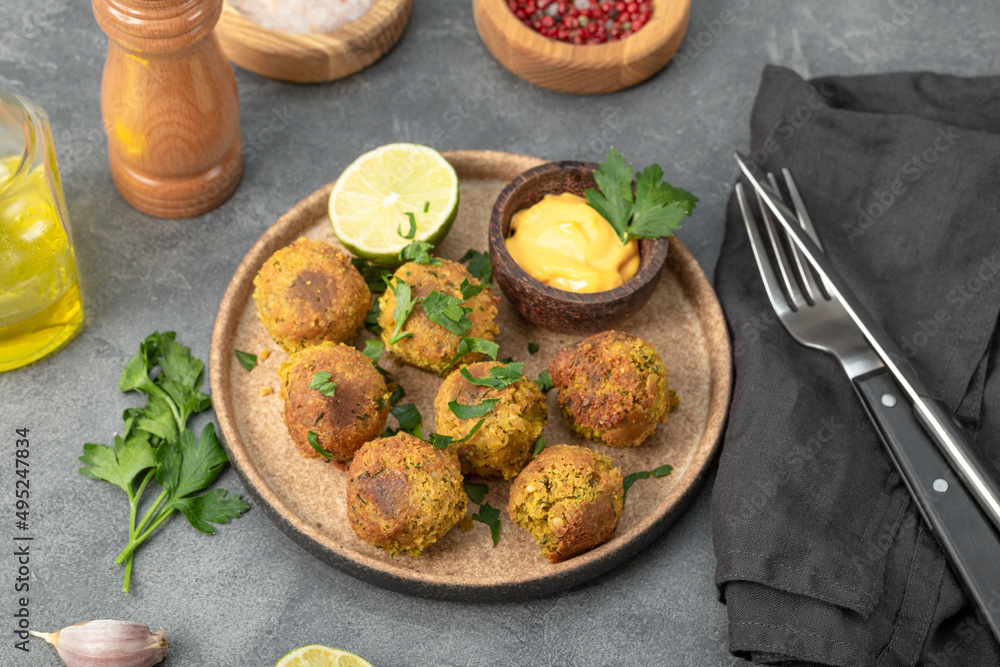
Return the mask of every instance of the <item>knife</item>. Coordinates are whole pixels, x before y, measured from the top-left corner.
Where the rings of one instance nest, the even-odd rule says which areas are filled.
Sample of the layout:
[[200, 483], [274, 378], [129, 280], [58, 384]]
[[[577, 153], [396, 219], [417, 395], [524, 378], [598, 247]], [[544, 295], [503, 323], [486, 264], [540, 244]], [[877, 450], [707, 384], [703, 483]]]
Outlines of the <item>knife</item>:
[[902, 391], [907, 397], [917, 419], [976, 501], [991, 523], [1000, 531], [1000, 489], [979, 458], [952, 415], [941, 401], [932, 398], [911, 365], [878, 321], [866, 308], [839, 274], [825, 254], [800, 226], [794, 213], [785, 206], [779, 194], [773, 191], [756, 166], [747, 158], [736, 151], [736, 158], [742, 171], [792, 240], [801, 251], [822, 279], [828, 291], [836, 291], [852, 320], [858, 327], [869, 344], [892, 374]]

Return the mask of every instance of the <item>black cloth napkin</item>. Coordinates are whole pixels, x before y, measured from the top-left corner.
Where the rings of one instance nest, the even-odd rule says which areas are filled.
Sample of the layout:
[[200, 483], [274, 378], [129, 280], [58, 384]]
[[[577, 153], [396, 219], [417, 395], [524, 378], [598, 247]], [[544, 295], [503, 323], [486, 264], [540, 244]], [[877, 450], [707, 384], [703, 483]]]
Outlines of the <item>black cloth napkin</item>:
[[[730, 324], [734, 343], [735, 389], [713, 497], [713, 527], [719, 593], [728, 608], [731, 652], [763, 664], [1000, 666], [997, 648], [975, 613], [891, 463], [842, 369], [832, 356], [797, 345], [778, 322], [765, 295], [734, 195], [728, 205], [726, 234], [716, 274], [716, 286]], [[788, 69], [766, 68], [751, 117], [751, 157], [766, 171], [791, 170], [826, 250], [837, 269], [910, 358], [921, 378], [958, 416], [995, 475], [1000, 468], [1000, 336], [996, 335], [1000, 305], [1000, 77], [964, 78], [927, 73], [821, 78], [806, 82]]]

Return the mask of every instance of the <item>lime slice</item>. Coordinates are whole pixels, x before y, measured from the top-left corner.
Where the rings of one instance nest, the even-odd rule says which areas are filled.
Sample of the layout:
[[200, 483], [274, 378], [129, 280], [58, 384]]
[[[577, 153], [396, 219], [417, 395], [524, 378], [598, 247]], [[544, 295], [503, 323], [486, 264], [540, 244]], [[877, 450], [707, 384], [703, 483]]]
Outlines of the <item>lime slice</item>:
[[295, 649], [284, 656], [276, 663], [275, 667], [373, 667], [369, 662], [354, 654], [346, 651], [317, 644], [312, 644]]
[[[329, 215], [335, 234], [344, 246], [356, 255], [386, 266], [399, 266], [398, 252], [413, 240], [425, 241], [436, 245], [444, 239], [456, 217], [459, 197], [458, 178], [452, 166], [435, 150], [422, 145], [397, 143], [383, 146], [361, 156], [344, 171], [331, 192], [329, 203]], [[411, 226], [407, 213], [412, 213], [417, 226], [414, 239], [404, 238]]]

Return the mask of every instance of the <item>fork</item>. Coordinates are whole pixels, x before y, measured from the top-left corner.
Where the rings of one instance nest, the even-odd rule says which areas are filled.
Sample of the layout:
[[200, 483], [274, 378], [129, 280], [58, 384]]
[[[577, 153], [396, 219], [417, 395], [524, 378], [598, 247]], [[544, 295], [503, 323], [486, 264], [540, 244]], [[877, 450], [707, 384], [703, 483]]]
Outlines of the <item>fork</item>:
[[[905, 395], [851, 318], [836, 291], [815, 276], [806, 259], [775, 223], [767, 206], [757, 194], [757, 205], [768, 240], [763, 237], [741, 182], [734, 188], [769, 302], [786, 330], [799, 344], [832, 354], [841, 364], [924, 519], [936, 537], [994, 638], [1000, 643], [1000, 569], [995, 566], [1000, 557], [1000, 538], [918, 421]], [[804, 230], [822, 250], [818, 236], [790, 171], [781, 169], [788, 195], [785, 201]], [[773, 173], [766, 174], [774, 193], [782, 192]]]

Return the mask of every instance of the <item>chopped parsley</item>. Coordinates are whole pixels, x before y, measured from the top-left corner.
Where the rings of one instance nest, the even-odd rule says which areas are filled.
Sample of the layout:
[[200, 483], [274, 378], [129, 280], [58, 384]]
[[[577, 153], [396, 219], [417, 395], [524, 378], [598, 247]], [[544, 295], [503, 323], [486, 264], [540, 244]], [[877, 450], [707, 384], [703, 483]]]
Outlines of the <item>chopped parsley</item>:
[[314, 375], [310, 383], [310, 388], [315, 389], [325, 396], [333, 398], [337, 387], [337, 383], [331, 381], [332, 373], [325, 371], [314, 373]]
[[534, 355], [539, 351], [539, 345], [534, 342], [529, 342], [527, 347], [529, 354]]
[[388, 283], [389, 287], [393, 292], [396, 298], [396, 304], [393, 313], [393, 320], [395, 324], [394, 331], [388, 342], [390, 346], [414, 334], [402, 331], [403, 326], [415, 306], [422, 302], [423, 298], [412, 299], [410, 286], [402, 280], [398, 278]]
[[623, 497], [634, 482], [640, 479], [645, 479], [651, 476], [658, 478], [669, 475], [672, 471], [672, 465], [666, 464], [649, 471], [641, 471], [632, 473], [626, 476], [623, 480]]
[[485, 498], [488, 492], [488, 485], [480, 483], [473, 483], [469, 482], [465, 484], [465, 490], [470, 500], [471, 500], [477, 504], [481, 504]]
[[247, 372], [254, 369], [258, 362], [257, 355], [245, 352], [239, 350], [235, 350], [235, 354], [239, 362]]
[[546, 446], [546, 442], [543, 434], [536, 442], [532, 455], [532, 458], [536, 457]]
[[481, 293], [484, 288], [483, 284], [473, 285], [464, 277], [460, 285], [460, 291], [464, 300], [467, 300]]
[[463, 301], [456, 297], [449, 296], [437, 291], [432, 291], [423, 302], [423, 308], [425, 313], [431, 321], [441, 326], [449, 332], [461, 337], [467, 333], [472, 325], [467, 316], [472, 309], [462, 305]]
[[422, 241], [413, 241], [404, 247], [399, 254], [399, 259], [403, 262], [412, 262], [425, 265], [441, 266], [441, 261], [430, 256], [429, 251], [433, 249], [434, 245], [430, 243]]
[[543, 370], [539, 375], [536, 382], [544, 394], [553, 388], [554, 385], [548, 370]]
[[414, 239], [417, 230], [417, 226], [415, 216], [412, 212], [407, 212], [403, 215], [407, 216], [409, 225], [407, 233], [403, 233], [401, 223], [397, 228], [398, 235], [408, 240]]
[[403, 431], [422, 439], [421, 427], [422, 421], [422, 416], [415, 404], [411, 403], [393, 405], [390, 411], [396, 418], [399, 424], [399, 430]]
[[327, 460], [331, 459], [332, 455], [319, 445], [317, 432], [309, 431], [307, 435], [307, 440], [314, 450], [322, 457]]
[[467, 368], [463, 368], [459, 371], [463, 377], [473, 385], [490, 387], [491, 389], [501, 390], [510, 385], [515, 383], [523, 377], [523, 362], [517, 362], [493, 367], [489, 369], [489, 375], [484, 377], [473, 377]]
[[376, 365], [384, 352], [385, 346], [381, 340], [376, 338], [367, 340], [363, 352], [363, 354], [371, 360]]
[[[365, 280], [371, 292], [379, 294], [383, 293], [386, 288], [386, 279], [392, 276], [392, 271], [388, 268], [372, 264], [363, 258], [353, 257], [351, 260], [352, 265], [356, 268]], [[377, 316], [377, 300], [375, 310]]]
[[493, 546], [497, 545], [499, 537], [500, 522], [499, 518], [500, 514], [499, 510], [484, 502], [480, 504], [478, 513], [473, 514], [472, 518], [489, 526], [491, 531]]
[[485, 284], [491, 282], [492, 276], [492, 264], [488, 252], [480, 252], [470, 248], [459, 260], [463, 264], [467, 263], [467, 268], [470, 274]]
[[483, 417], [493, 411], [499, 399], [484, 399], [481, 403], [470, 405], [461, 404], [454, 400], [448, 402], [448, 407], [457, 418], [462, 419], [476, 418]]

